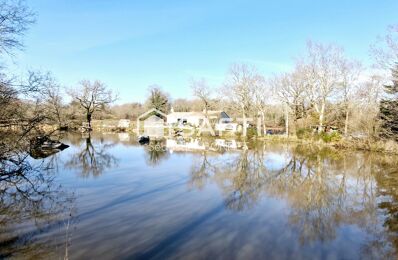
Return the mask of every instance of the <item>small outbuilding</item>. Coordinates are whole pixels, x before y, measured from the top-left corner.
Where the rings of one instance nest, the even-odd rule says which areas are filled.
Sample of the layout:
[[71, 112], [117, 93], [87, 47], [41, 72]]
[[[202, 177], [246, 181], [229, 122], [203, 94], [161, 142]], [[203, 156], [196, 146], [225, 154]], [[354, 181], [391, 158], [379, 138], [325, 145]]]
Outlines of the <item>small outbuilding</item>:
[[143, 124], [144, 130], [144, 135], [150, 136], [154, 137], [163, 136], [164, 134], [165, 121], [167, 117], [167, 115], [160, 111], [156, 109], [151, 109], [137, 118], [137, 135], [140, 135], [141, 121], [143, 121], [144, 125]]
[[151, 127], [163, 127], [165, 122], [164, 117], [163, 119], [160, 115], [154, 114], [144, 120], [144, 128]]

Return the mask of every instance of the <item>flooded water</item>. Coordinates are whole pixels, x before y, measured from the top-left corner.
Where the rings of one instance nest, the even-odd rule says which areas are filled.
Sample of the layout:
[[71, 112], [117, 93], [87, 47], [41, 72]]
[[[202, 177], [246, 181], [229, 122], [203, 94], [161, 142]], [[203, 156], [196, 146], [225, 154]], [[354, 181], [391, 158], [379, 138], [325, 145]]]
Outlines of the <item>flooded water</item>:
[[135, 138], [126, 134], [88, 136], [68, 135], [63, 140], [72, 147], [44, 159], [32, 160], [34, 175], [30, 185], [16, 183], [15, 187], [8, 189], [2, 184], [0, 216], [0, 258], [91, 259], [319, 259], [397, 259], [398, 251], [398, 162], [396, 157], [360, 152], [341, 152], [309, 146], [268, 143], [247, 144], [230, 140], [163, 140], [144, 145], [136, 143]]

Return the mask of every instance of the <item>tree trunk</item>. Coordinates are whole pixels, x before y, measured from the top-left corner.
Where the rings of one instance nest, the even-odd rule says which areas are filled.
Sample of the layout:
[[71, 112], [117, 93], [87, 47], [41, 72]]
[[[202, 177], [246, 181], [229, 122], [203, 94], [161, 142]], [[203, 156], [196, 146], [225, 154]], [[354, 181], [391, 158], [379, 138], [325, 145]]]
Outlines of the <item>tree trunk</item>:
[[323, 131], [324, 116], [325, 108], [325, 101], [322, 102], [320, 113], [319, 116], [319, 124], [318, 133], [324, 132]]
[[289, 134], [289, 113], [287, 105], [286, 104], [285, 113], [285, 125], [286, 133], [285, 133], [288, 138]]
[[260, 111], [257, 115], [257, 127], [256, 125], [257, 131], [257, 136], [260, 136], [258, 137], [262, 136], [262, 120], [261, 113]]
[[87, 120], [89, 127], [90, 131], [92, 127], [91, 128], [92, 115], [89, 111], [87, 114]]
[[246, 126], [247, 128], [246, 117], [245, 112], [243, 112], [243, 118], [242, 116], [243, 121], [243, 125], [242, 129], [243, 133], [242, 132], [243, 137], [246, 137], [247, 133], [247, 131]]
[[59, 128], [61, 129], [63, 126], [60, 114], [57, 110], [57, 119]]
[[265, 114], [263, 111], [261, 115], [262, 117], [263, 130], [264, 136], [265, 134], [266, 136], [267, 132], [265, 121]]
[[349, 119], [349, 115], [348, 106], [346, 109], [345, 124], [344, 132], [344, 136], [347, 137], [348, 133], [348, 127]]

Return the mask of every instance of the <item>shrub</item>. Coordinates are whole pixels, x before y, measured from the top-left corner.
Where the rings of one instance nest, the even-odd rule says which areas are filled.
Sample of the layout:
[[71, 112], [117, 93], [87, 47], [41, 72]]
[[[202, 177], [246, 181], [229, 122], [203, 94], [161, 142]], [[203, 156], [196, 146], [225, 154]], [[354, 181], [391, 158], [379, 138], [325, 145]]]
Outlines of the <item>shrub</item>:
[[248, 127], [250, 128], [247, 128], [247, 136], [248, 138], [252, 138], [256, 136], [257, 134], [256, 128], [252, 127]]
[[330, 133], [322, 133], [319, 135], [322, 140], [327, 143], [333, 142], [337, 142], [341, 140], [341, 135], [337, 132], [334, 132]]
[[296, 131], [296, 135], [298, 139], [310, 139], [312, 135], [312, 130], [307, 128], [300, 128]]

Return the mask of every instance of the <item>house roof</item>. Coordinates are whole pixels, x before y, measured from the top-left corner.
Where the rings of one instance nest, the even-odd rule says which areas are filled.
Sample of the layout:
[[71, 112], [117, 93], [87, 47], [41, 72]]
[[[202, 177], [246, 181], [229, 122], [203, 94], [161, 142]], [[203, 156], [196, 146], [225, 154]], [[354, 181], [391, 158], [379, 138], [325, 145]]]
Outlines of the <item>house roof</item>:
[[165, 120], [161, 117], [155, 114], [156, 115], [152, 115], [148, 117], [143, 121], [147, 122], [151, 122], [156, 121], [156, 122], [163, 121]]
[[162, 116], [163, 118], [167, 118], [167, 115], [160, 111], [154, 108], [141, 115], [136, 119], [139, 120], [144, 119], [148, 117], [152, 114], [154, 114]]

